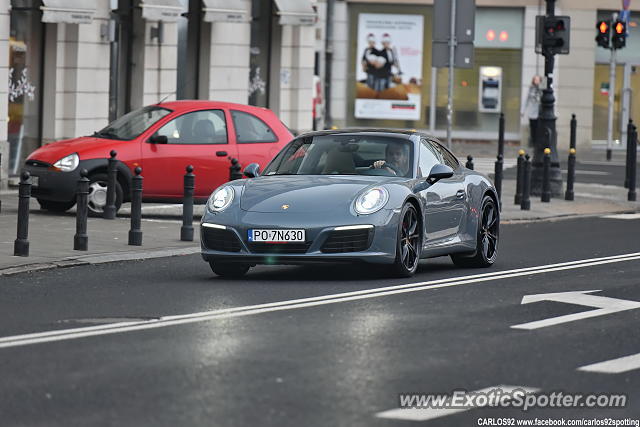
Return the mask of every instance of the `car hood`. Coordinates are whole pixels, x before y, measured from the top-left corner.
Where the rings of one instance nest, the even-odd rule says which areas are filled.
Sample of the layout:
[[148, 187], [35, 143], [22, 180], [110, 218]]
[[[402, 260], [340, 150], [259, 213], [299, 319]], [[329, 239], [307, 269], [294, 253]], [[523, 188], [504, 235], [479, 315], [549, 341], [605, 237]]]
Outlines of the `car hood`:
[[350, 176], [328, 176], [308, 175], [288, 176], [267, 176], [250, 179], [246, 182], [242, 196], [240, 206], [243, 210], [255, 212], [345, 212], [357, 194], [367, 187], [380, 181], [372, 177]]
[[27, 160], [36, 160], [52, 164], [66, 156], [75, 153], [79, 153], [82, 158], [81, 151], [86, 149], [95, 147], [92, 143], [105, 141], [98, 138], [85, 136], [72, 139], [57, 141], [43, 146], [34, 151], [28, 156]]

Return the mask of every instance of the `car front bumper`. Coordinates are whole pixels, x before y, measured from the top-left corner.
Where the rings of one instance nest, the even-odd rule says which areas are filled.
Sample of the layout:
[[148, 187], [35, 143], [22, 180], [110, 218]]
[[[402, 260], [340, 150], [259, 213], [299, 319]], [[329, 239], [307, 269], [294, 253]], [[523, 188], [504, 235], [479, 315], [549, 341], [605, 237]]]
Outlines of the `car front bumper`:
[[[362, 262], [388, 264], [395, 262], [399, 211], [385, 209], [373, 214], [354, 217], [350, 223], [331, 218], [331, 214], [323, 213], [260, 213], [237, 210], [233, 213], [213, 214], [207, 211], [204, 216], [200, 227], [202, 256], [205, 261], [240, 262], [254, 264], [308, 264], [322, 262]], [[306, 243], [259, 244], [248, 241], [248, 230], [253, 228], [266, 229], [305, 229]], [[340, 230], [335, 227], [372, 226], [367, 228]]]

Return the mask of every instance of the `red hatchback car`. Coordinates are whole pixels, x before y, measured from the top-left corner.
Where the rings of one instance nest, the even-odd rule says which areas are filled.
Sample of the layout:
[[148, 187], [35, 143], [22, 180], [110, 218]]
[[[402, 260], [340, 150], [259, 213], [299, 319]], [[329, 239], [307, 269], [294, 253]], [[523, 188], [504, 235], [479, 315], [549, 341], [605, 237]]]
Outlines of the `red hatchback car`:
[[231, 158], [237, 158], [242, 165], [257, 162], [265, 166], [278, 151], [294, 137], [273, 112], [268, 109], [231, 103], [191, 100], [170, 102], [149, 106], [128, 113], [92, 135], [51, 143], [36, 150], [26, 159], [25, 168], [32, 176], [32, 194], [39, 202], [42, 208], [54, 211], [65, 211], [75, 204], [77, 183], [82, 169], [88, 170], [90, 179], [89, 208], [94, 215], [101, 213], [106, 202], [107, 162], [111, 150], [116, 150], [118, 162], [117, 208], [129, 199], [131, 178], [136, 167], [142, 166], [144, 181], [143, 200], [148, 201], [179, 201], [183, 193], [183, 177], [187, 165], [193, 165], [196, 177], [195, 196], [198, 201], [206, 200], [214, 189], [229, 179]]

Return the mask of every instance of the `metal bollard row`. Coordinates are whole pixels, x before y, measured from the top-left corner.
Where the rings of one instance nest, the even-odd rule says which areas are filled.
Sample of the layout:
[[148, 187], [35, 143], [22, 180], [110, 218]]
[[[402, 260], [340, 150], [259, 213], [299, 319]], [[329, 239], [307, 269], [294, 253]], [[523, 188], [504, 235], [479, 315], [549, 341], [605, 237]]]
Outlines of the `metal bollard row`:
[[497, 159], [495, 163], [494, 174], [494, 184], [498, 195], [499, 201], [499, 207], [501, 210], [502, 204], [502, 188], [504, 156], [504, 143], [505, 122], [504, 113], [501, 113], [499, 119], [498, 149]]
[[74, 236], [74, 250], [88, 251], [88, 245], [87, 223], [88, 213], [88, 203], [89, 185], [88, 172], [85, 168], [80, 171], [81, 178], [78, 181], [77, 191], [76, 214], [76, 232]]

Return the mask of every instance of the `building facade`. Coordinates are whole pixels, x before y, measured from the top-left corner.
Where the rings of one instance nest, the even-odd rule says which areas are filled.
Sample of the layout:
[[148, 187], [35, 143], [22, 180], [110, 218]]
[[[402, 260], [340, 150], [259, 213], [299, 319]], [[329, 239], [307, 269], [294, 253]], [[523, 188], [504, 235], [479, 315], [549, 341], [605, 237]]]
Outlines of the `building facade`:
[[[0, 147], [3, 183], [7, 175], [17, 175], [26, 156], [37, 147], [55, 140], [91, 134], [119, 116], [137, 108], [165, 100], [197, 98], [253, 104], [274, 110], [286, 125], [297, 132], [332, 126], [364, 126], [426, 129], [438, 136], [445, 135], [448, 70], [432, 67], [433, 0], [0, 0], [0, 52], [0, 80], [10, 84], [0, 86]], [[543, 74], [544, 59], [535, 53], [535, 15], [544, 14], [544, 0], [476, 0], [473, 58], [468, 67], [456, 69], [454, 79], [453, 138], [468, 140], [495, 140], [499, 113], [505, 113], [507, 138], [527, 144], [528, 133], [527, 118], [521, 114], [533, 75]], [[568, 148], [570, 114], [578, 117], [578, 145], [581, 150], [602, 146], [606, 133], [609, 51], [595, 46], [595, 22], [621, 7], [618, 0], [557, 0], [556, 13], [571, 15], [571, 55], [557, 56], [555, 78], [558, 146]], [[614, 138], [624, 140], [624, 125], [640, 108], [640, 62], [640, 23], [635, 12], [640, 5], [632, 5], [627, 47], [618, 53]]]

